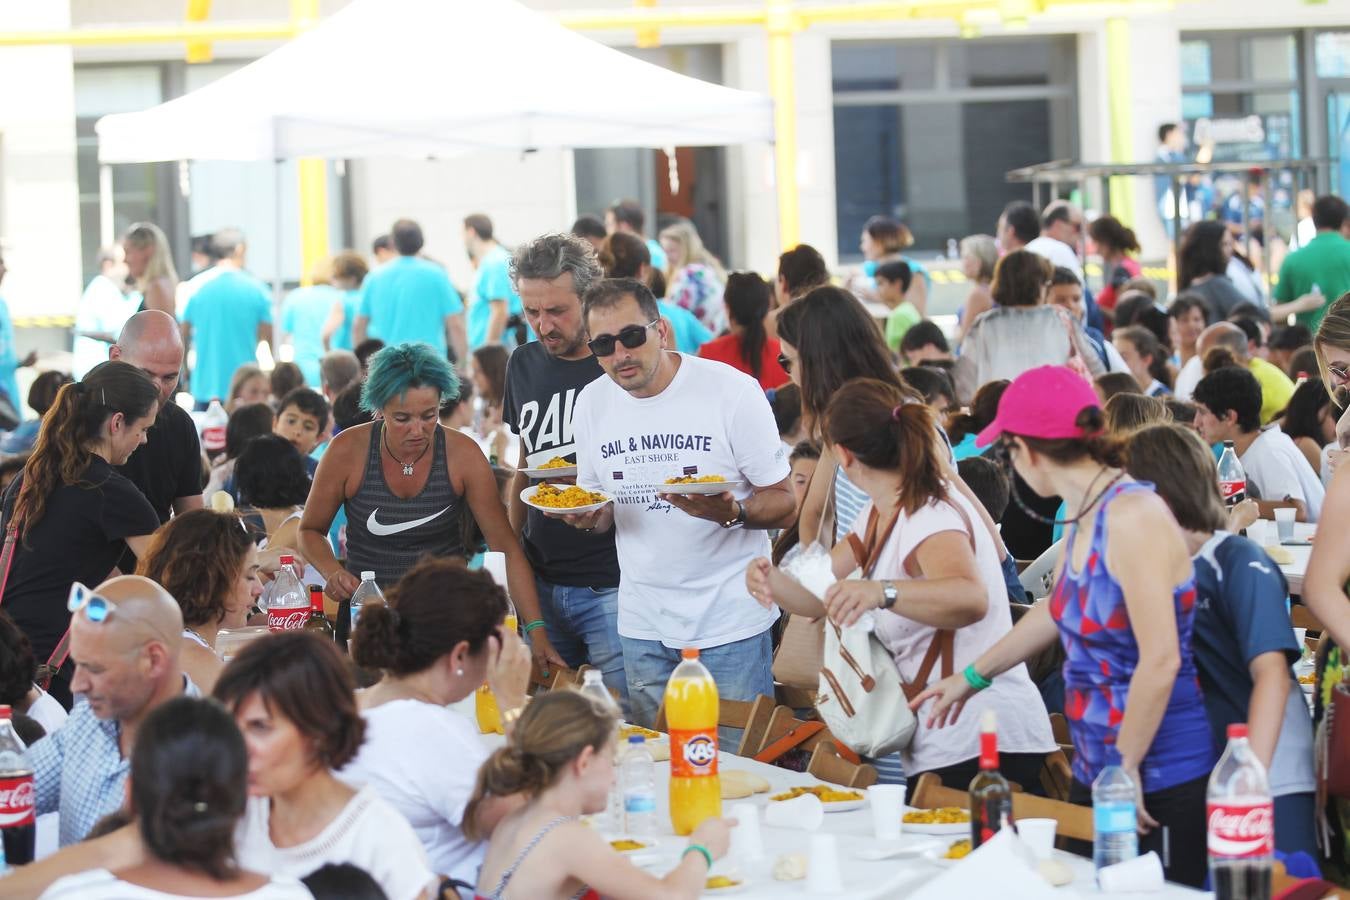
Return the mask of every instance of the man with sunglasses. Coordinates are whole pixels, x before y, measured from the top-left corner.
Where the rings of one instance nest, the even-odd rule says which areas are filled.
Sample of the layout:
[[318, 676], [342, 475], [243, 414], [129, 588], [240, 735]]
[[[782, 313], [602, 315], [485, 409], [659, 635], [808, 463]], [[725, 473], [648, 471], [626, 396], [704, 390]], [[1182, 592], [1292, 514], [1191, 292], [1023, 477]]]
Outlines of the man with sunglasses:
[[[616, 500], [595, 513], [565, 517], [576, 527], [593, 532], [615, 530], [620, 571], [618, 624], [634, 722], [651, 725], [682, 648], [696, 647], [724, 697], [743, 701], [772, 692], [770, 629], [779, 613], [761, 608], [745, 589], [742, 573], [751, 560], [769, 550], [767, 529], [789, 526], [795, 513], [788, 466], [771, 410], [757, 381], [727, 365], [663, 350], [667, 329], [651, 291], [636, 279], [612, 279], [596, 284], [585, 294], [584, 313], [592, 349], [607, 377], [591, 383], [577, 399], [573, 421], [580, 486], [607, 494]], [[672, 495], [664, 490], [668, 479], [685, 476], [721, 476], [734, 488], [710, 495]]]
[[80, 697], [63, 727], [30, 747], [38, 814], [60, 811], [60, 845], [65, 846], [82, 841], [96, 822], [122, 807], [131, 753], [140, 724], [159, 705], [179, 695], [199, 696], [198, 690], [184, 674], [179, 659], [183, 622], [179, 605], [159, 584], [141, 576], [119, 576], [105, 582], [92, 592], [79, 582], [73, 583], [67, 607], [71, 613], [70, 656], [75, 668], [71, 688]]
[[519, 498], [531, 479], [519, 470], [538, 467], [556, 457], [576, 459], [572, 425], [575, 400], [586, 386], [604, 374], [586, 342], [581, 295], [603, 275], [593, 247], [585, 238], [550, 233], [518, 247], [511, 260], [511, 273], [529, 325], [539, 337], [513, 351], [507, 367], [502, 418], [521, 439], [517, 468], [509, 493], [510, 521], [534, 570], [545, 634], [572, 669], [586, 663], [602, 671], [606, 686], [626, 698], [622, 649], [617, 632], [619, 569], [613, 533], [584, 533], [526, 506]]

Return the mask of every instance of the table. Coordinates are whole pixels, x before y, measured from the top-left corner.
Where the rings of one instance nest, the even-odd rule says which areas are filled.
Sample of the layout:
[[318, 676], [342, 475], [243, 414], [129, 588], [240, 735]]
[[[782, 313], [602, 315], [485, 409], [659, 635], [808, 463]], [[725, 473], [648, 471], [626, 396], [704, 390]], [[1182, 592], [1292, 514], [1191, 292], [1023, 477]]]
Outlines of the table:
[[[865, 807], [856, 810], [825, 814], [824, 829], [837, 836], [845, 891], [831, 896], [840, 900], [867, 900], [902, 896], [945, 871], [943, 867], [924, 859], [870, 861], [855, 857], [860, 848], [880, 845], [874, 838], [870, 811]], [[806, 881], [775, 882], [770, 875], [774, 860], [786, 853], [809, 855], [810, 832], [761, 826], [766, 858], [758, 863], [739, 863], [733, 860], [719, 860], [712, 874], [727, 874], [746, 882], [746, 887], [729, 895], [738, 900], [768, 900], [772, 898], [807, 896]], [[675, 836], [670, 828], [667, 789], [670, 776], [669, 762], [657, 762], [656, 766], [657, 784], [657, 818], [659, 830], [655, 850], [633, 860], [649, 871], [662, 875], [676, 865], [687, 839]], [[820, 783], [813, 777], [724, 752], [719, 757], [720, 771], [744, 770], [759, 775], [770, 783], [771, 791], [743, 801], [723, 801], [724, 814], [737, 803], [750, 802], [762, 808], [769, 803], [768, 796], [794, 786]], [[1067, 863], [1076, 877], [1072, 884], [1055, 892], [1062, 898], [1098, 895], [1092, 861], [1057, 851], [1057, 857]], [[1144, 895], [1155, 900], [1202, 898], [1208, 894], [1168, 883], [1161, 892]], [[493, 750], [505, 743], [502, 735], [482, 735], [485, 744]], [[928, 836], [902, 834], [901, 842], [929, 841]], [[1132, 895], [1112, 895], [1119, 898]]]
[[[1287, 581], [1290, 594], [1296, 596], [1301, 594], [1303, 580], [1312, 550], [1311, 546], [1282, 546], [1293, 558], [1291, 563], [1279, 566]], [[1279, 544], [1276, 522], [1262, 519], [1255, 523], [1247, 529], [1248, 538], [1264, 547]], [[1307, 523], [1294, 523], [1295, 538], [1310, 538], [1314, 535], [1316, 528], [1315, 524]]]

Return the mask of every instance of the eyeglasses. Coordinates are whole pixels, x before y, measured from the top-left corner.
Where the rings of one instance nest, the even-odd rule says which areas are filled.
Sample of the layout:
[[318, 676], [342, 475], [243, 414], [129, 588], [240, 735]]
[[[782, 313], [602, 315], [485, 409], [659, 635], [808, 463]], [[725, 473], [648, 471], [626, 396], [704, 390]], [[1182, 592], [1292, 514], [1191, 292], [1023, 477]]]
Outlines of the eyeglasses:
[[647, 331], [659, 323], [659, 319], [651, 322], [644, 326], [630, 325], [620, 330], [617, 335], [602, 334], [589, 341], [588, 345], [594, 355], [598, 357], [607, 357], [613, 354], [616, 348], [616, 343], [621, 343], [625, 348], [635, 349], [645, 344], [647, 339]]
[[1328, 364], [1327, 369], [1329, 374], [1338, 381], [1343, 383], [1350, 380], [1350, 366], [1335, 364]]
[[794, 361], [785, 354], [781, 352], [778, 356], [777, 360], [780, 366], [786, 373], [791, 374], [792, 365]]
[[72, 582], [66, 609], [73, 614], [83, 610], [87, 620], [97, 624], [104, 624], [117, 609], [116, 604], [95, 592], [79, 582]]

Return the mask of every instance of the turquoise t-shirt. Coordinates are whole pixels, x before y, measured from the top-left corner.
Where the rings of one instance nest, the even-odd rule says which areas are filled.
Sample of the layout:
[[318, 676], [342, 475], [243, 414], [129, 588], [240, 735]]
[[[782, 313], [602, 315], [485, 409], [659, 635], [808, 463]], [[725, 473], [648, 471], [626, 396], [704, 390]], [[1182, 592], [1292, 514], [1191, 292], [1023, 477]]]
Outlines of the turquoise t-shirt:
[[662, 300], [657, 302], [661, 313], [671, 322], [678, 351], [690, 355], [697, 355], [699, 348], [712, 339], [713, 335], [697, 318], [692, 312], [680, 306]]
[[[344, 320], [332, 337], [330, 344], [332, 349], [353, 350], [352, 333], [352, 326], [358, 312], [361, 294], [360, 289], [343, 291]], [[379, 337], [373, 326], [368, 326], [367, 331], [369, 337]]]
[[480, 262], [475, 277], [466, 324], [468, 350], [473, 351], [487, 342], [491, 313], [491, 300], [506, 300], [508, 309], [507, 315], [521, 315], [523, 310], [521, 301], [511, 282], [509, 270], [510, 254], [498, 244], [486, 254]]
[[22, 417], [26, 398], [20, 398], [16, 374], [17, 365], [19, 361], [15, 347], [15, 339], [13, 326], [7, 304], [4, 300], [0, 298], [0, 387], [7, 393], [15, 411]]
[[271, 297], [262, 283], [243, 271], [227, 269], [202, 285], [189, 301], [183, 319], [192, 326], [192, 339], [198, 353], [190, 384], [193, 397], [202, 402], [215, 398], [227, 399], [231, 379], [238, 366], [256, 361], [259, 325], [273, 322]]
[[441, 266], [414, 256], [401, 256], [377, 268], [368, 275], [362, 287], [358, 315], [368, 319], [371, 333], [376, 334], [389, 346], [410, 342], [426, 342], [443, 355], [447, 350], [445, 317], [463, 312], [463, 303]]
[[655, 269], [664, 271], [667, 265], [667, 257], [665, 252], [659, 241], [652, 239], [647, 239], [646, 244], [649, 251], [650, 259], [650, 265]]
[[326, 284], [297, 288], [287, 296], [282, 306], [282, 329], [289, 335], [294, 351], [294, 360], [304, 375], [307, 385], [317, 390], [320, 386], [320, 360], [324, 352], [322, 341], [322, 330], [335, 303], [343, 299], [344, 292]]

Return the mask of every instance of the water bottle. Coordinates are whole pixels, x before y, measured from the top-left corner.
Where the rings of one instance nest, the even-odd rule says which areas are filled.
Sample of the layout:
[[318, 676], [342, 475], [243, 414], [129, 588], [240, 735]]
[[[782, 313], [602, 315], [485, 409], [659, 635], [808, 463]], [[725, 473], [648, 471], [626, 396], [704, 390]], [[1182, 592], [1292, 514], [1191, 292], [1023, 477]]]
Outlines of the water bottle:
[[[613, 711], [616, 717], [616, 736], [617, 734], [617, 719], [619, 715], [619, 708], [613, 697], [603, 683], [602, 673], [595, 669], [588, 669], [583, 674], [583, 681], [580, 692], [595, 699], [601, 705]], [[623, 827], [623, 803], [622, 789], [617, 783], [610, 786], [607, 808], [600, 818], [600, 831], [605, 832], [616, 832]]]
[[1104, 868], [1136, 857], [1138, 853], [1136, 806], [1136, 785], [1119, 764], [1119, 755], [1113, 748], [1109, 753], [1109, 763], [1094, 780], [1092, 789], [1094, 829], [1094, 865], [1097, 872]]
[[375, 603], [381, 605], [387, 605], [384, 597], [375, 580], [375, 572], [366, 570], [361, 573], [361, 583], [353, 594], [350, 601], [350, 634], [355, 631], [362, 606], [367, 603]]
[[634, 735], [629, 738], [628, 746], [621, 765], [620, 778], [623, 799], [624, 833], [629, 836], [639, 838], [655, 837], [656, 831], [656, 782], [653, 756], [647, 748], [644, 736]]
[[959, 258], [959, 246], [957, 240], [954, 238], [948, 238], [946, 245], [946, 258], [949, 260], [955, 260]]

